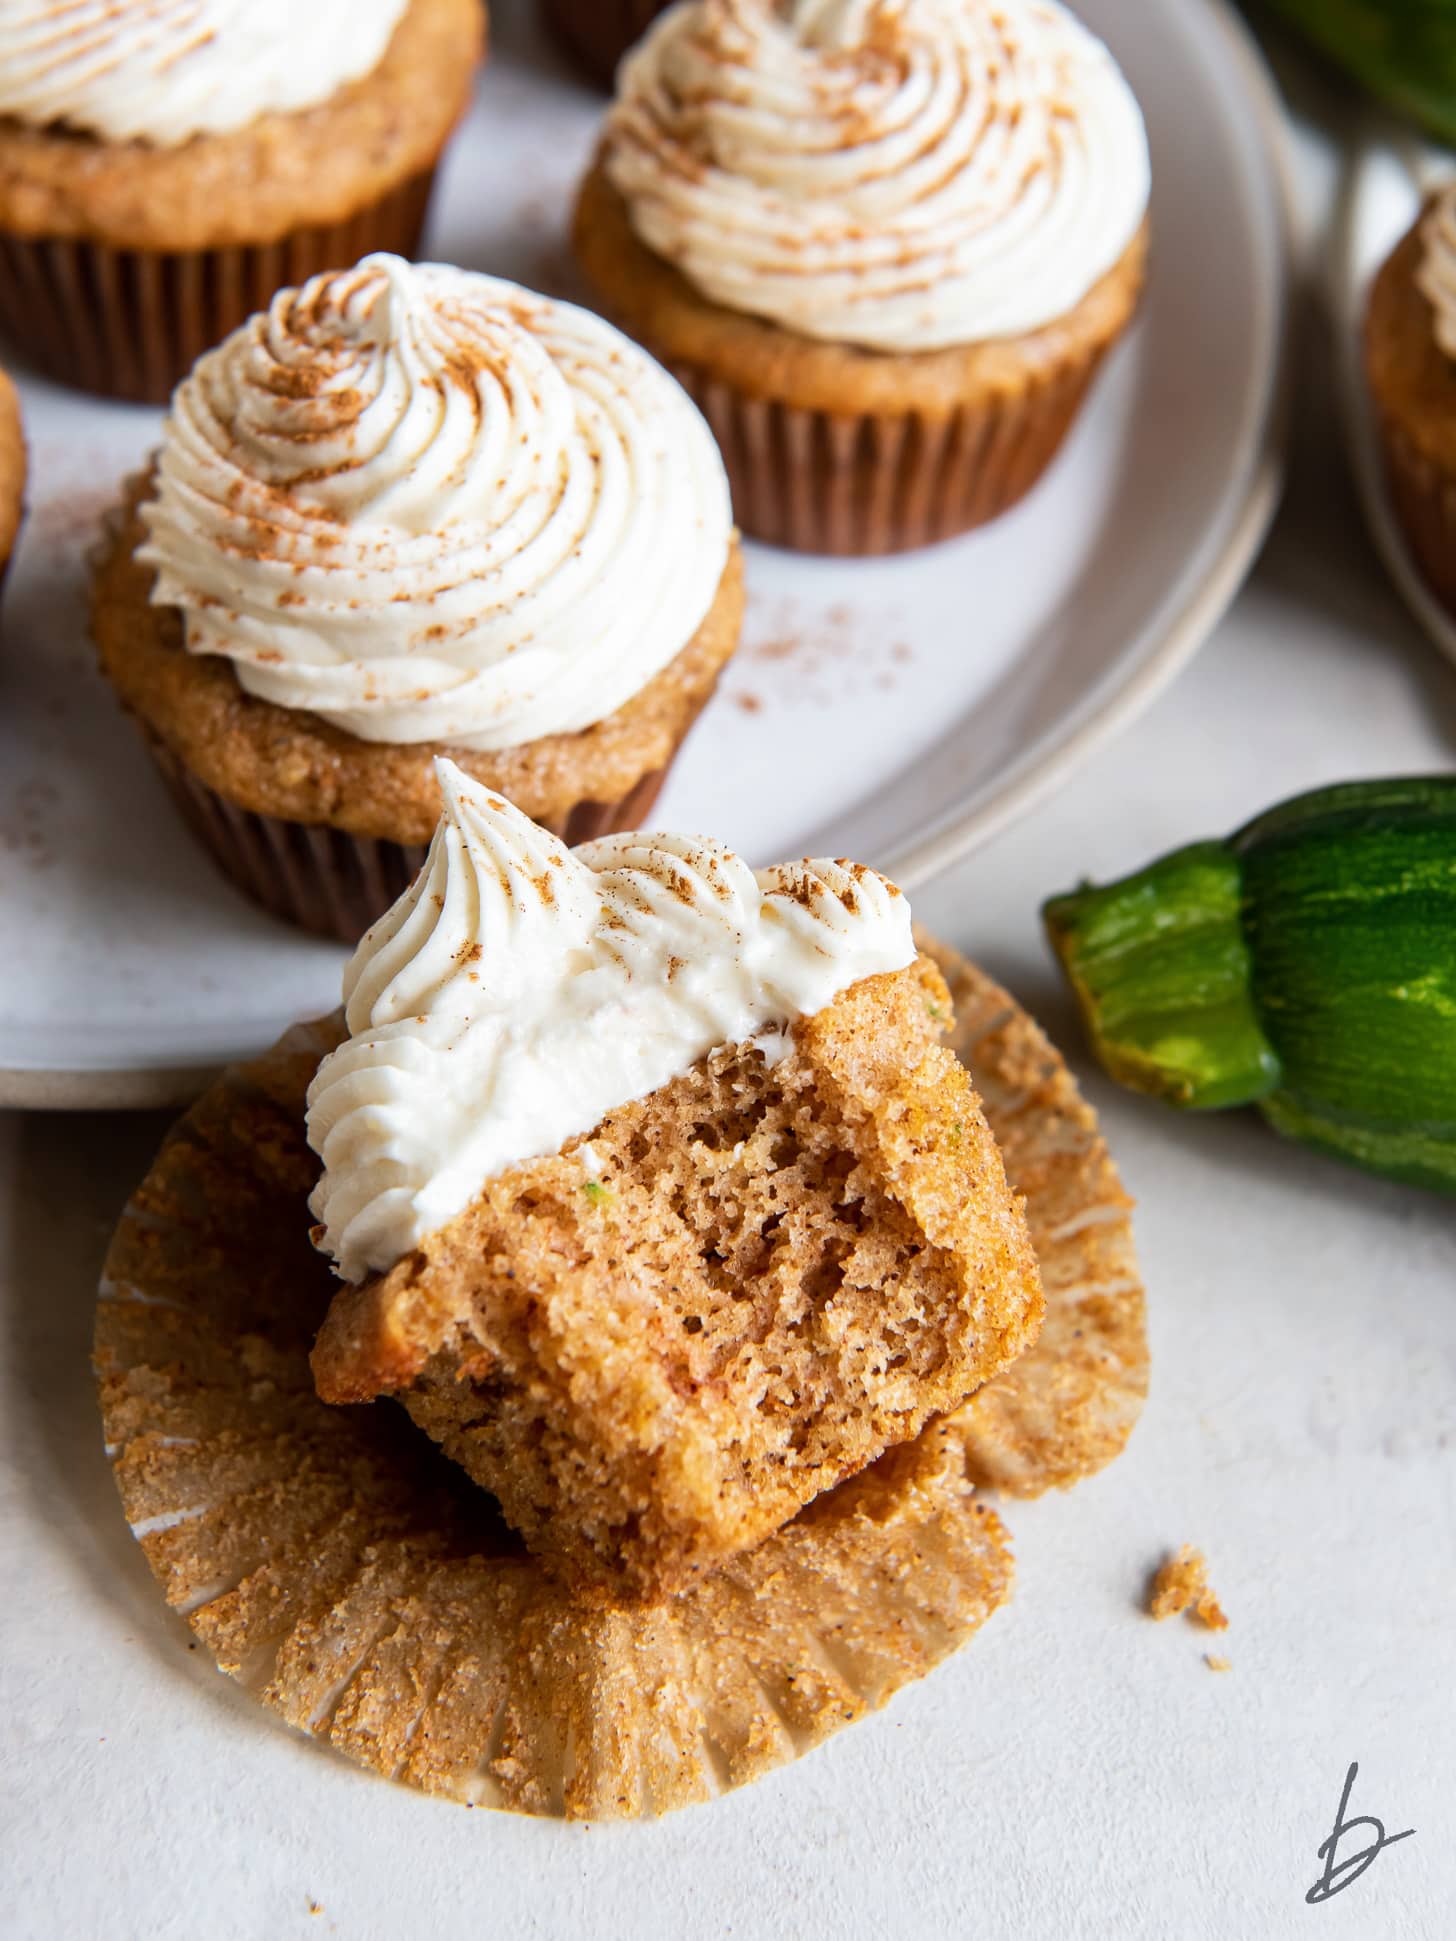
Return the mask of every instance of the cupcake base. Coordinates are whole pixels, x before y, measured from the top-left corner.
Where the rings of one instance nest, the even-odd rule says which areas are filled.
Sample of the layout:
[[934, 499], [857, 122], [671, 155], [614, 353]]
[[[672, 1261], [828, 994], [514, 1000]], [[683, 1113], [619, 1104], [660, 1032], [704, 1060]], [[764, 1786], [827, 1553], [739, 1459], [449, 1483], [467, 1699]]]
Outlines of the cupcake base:
[[1100, 366], [1100, 354], [1052, 374], [1048, 381], [1008, 396], [962, 406], [947, 416], [838, 414], [750, 396], [690, 365], [669, 366], [704, 414], [724, 455], [737, 516], [746, 532], [768, 544], [805, 553], [864, 558], [912, 550], [962, 534], [1004, 514], [1034, 487], [1060, 448]]
[[303, 1091], [336, 1031], [310, 1026], [215, 1085], [172, 1134], [117, 1228], [98, 1305], [94, 1352], [106, 1438], [123, 1503], [164, 1594], [214, 1660], [281, 1718], [375, 1772], [465, 1803], [587, 1819], [638, 1817], [706, 1800], [792, 1760], [880, 1705], [968, 1640], [1009, 1594], [1012, 1568], [1004, 1529], [974, 1487], [984, 1476], [1028, 1496], [1091, 1472], [1120, 1451], [1147, 1387], [1145, 1319], [1123, 1192], [1092, 1115], [1054, 1049], [1011, 999], [955, 955], [934, 947], [960, 1008], [956, 1035], [1026, 1207], [1049, 1304], [1042, 1342], [955, 1414], [820, 1499], [758, 1548], [667, 1603], [643, 1610], [582, 1603], [525, 1555], [492, 1506], [390, 1403], [330, 1409], [313, 1392], [308, 1349], [334, 1289], [327, 1263], [309, 1246], [306, 1198], [318, 1168], [303, 1139]]
[[413, 257], [418, 253], [435, 177], [433, 168], [403, 183], [347, 220], [299, 229], [272, 243], [170, 253], [113, 249], [83, 239], [0, 236], [0, 330], [35, 369], [57, 382], [118, 400], [163, 404], [197, 359], [266, 305], [280, 288], [301, 284], [315, 274], [349, 265], [375, 250]]
[[738, 525], [753, 537], [798, 551], [856, 557], [897, 553], [958, 535], [1003, 514], [1033, 488], [1064, 440], [1105, 357], [1132, 320], [1141, 293], [1148, 241], [1143, 232], [1071, 314], [1024, 337], [901, 356], [813, 339], [714, 304], [640, 240], [599, 159], [581, 187], [574, 226], [575, 251], [607, 314], [671, 370], [702, 409], [724, 453]]
[[[236, 888], [271, 915], [308, 932], [352, 945], [405, 892], [424, 862], [427, 847], [359, 836], [327, 825], [309, 824], [247, 811], [197, 780], [154, 733], [143, 729], [148, 748], [184, 820], [220, 870]], [[571, 846], [641, 826], [651, 813], [668, 773], [666, 766], [644, 776], [622, 799], [611, 803], [585, 801], [544, 824]]]

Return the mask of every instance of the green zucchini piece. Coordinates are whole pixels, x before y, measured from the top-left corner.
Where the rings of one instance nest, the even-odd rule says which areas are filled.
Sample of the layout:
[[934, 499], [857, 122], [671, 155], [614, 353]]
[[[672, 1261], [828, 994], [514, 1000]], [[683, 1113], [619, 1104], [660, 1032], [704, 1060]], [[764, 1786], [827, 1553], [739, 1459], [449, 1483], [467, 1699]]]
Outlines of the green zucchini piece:
[[1104, 888], [1088, 886], [1049, 901], [1043, 912], [1050, 940], [1076, 994], [1096, 1055], [1112, 1076], [1130, 1087], [1194, 1110], [1256, 1104], [1283, 1134], [1385, 1176], [1456, 1194], [1456, 776], [1344, 784], [1283, 803], [1222, 842], [1196, 843]]
[[1246, 1104], [1264, 1097], [1278, 1082], [1280, 1068], [1252, 1007], [1250, 950], [1242, 928], [1240, 870], [1236, 859], [1223, 844], [1207, 843], [1176, 851], [1134, 876], [1102, 889], [1088, 887], [1048, 902], [1043, 914], [1052, 942], [1073, 982], [1099, 1056], [1114, 1079], [1180, 1106], [1204, 1109]]

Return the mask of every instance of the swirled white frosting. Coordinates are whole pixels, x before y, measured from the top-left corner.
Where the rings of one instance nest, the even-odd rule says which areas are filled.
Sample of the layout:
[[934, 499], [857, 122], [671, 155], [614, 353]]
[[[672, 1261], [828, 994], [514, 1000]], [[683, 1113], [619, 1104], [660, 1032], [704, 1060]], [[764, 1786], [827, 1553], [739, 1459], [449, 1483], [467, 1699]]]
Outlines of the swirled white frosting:
[[164, 147], [198, 136], [230, 133], [271, 112], [290, 113], [318, 104], [377, 67], [410, 0], [190, 0], [8, 0], [0, 9], [0, 113], [35, 127], [58, 124], [115, 141], [141, 140]]
[[1054, 0], [688, 0], [668, 11], [621, 67], [604, 162], [640, 237], [719, 306], [767, 318], [801, 334], [889, 352], [923, 351], [1029, 332], [1071, 311], [1129, 247], [1147, 211], [1150, 172], [1144, 125], [1134, 97], [1106, 49]]
[[676, 835], [617, 835], [572, 851], [443, 759], [436, 764], [445, 809], [422, 872], [413, 887], [364, 938], [344, 975], [348, 1039], [323, 1061], [308, 1094], [308, 1137], [325, 1168], [310, 1205], [323, 1228], [321, 1242], [346, 1280], [385, 1270], [469, 1205], [488, 1179], [514, 1163], [554, 1152], [619, 1106], [650, 1093], [720, 1045], [755, 1039], [773, 1060], [789, 1049], [788, 1027], [864, 976], [905, 967], [915, 956], [907, 899], [883, 878], [860, 866], [819, 860], [757, 873], [720, 844]]
[[139, 559], [155, 568], [154, 602], [182, 609], [189, 651], [229, 657], [244, 688], [275, 704], [307, 710], [364, 739], [493, 750], [587, 727], [622, 706], [687, 645], [713, 603], [731, 548], [731, 514], [725, 468], [705, 423], [678, 384], [640, 349], [594, 315], [493, 278], [379, 255], [285, 293], [200, 362], [174, 395]]
[[1432, 305], [1433, 328], [1437, 343], [1447, 356], [1456, 358], [1456, 181], [1439, 194], [1423, 221], [1421, 230], [1422, 258], [1417, 274], [1418, 287]]

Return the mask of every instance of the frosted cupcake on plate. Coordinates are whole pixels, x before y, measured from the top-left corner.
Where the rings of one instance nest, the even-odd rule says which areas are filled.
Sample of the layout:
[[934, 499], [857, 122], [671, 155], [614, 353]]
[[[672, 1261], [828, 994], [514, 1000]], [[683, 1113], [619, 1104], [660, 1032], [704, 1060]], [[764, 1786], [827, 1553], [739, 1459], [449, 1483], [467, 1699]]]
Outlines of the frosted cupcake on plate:
[[364, 940], [345, 974], [347, 1038], [320, 1066], [309, 1090], [308, 1136], [324, 1167], [310, 1205], [342, 1279], [312, 1356], [320, 1396], [344, 1404], [390, 1395], [493, 1496], [519, 1535], [582, 1593], [655, 1599], [763, 1540], [809, 1502], [952, 1408], [1030, 1345], [1042, 1320], [1043, 1294], [1024, 1219], [965, 1069], [940, 1041], [952, 1009], [941, 974], [917, 953], [906, 898], [873, 870], [841, 861], [801, 862], [755, 873], [720, 843], [677, 835], [613, 836], [572, 853], [494, 794], [442, 762], [443, 819], [418, 883]]
[[1055, 0], [687, 0], [669, 10], [623, 64], [599, 153], [579, 196], [574, 241], [583, 267], [608, 312], [674, 370], [703, 407], [723, 449], [743, 530], [774, 543], [840, 555], [897, 551], [956, 533], [999, 515], [1032, 487], [1058, 449], [1104, 356], [1133, 320], [1143, 282], [1150, 162], [1136, 101], [1108, 51]]
[[0, 327], [36, 367], [60, 381], [120, 397], [162, 402], [196, 357], [265, 304], [279, 287], [377, 249], [415, 253], [437, 162], [469, 96], [483, 47], [485, 15], [479, 0], [189, 0], [119, 6], [108, 0], [10, 0], [0, 10]]
[[1365, 365], [1393, 508], [1416, 563], [1438, 600], [1456, 618], [1456, 186], [1456, 181], [1431, 200], [1382, 266], [1372, 287], [1365, 324]]
[[380, 255], [285, 293], [202, 361], [175, 394], [158, 458], [114, 520], [93, 581], [93, 628], [102, 662], [189, 820], [227, 876], [278, 916], [351, 942], [396, 899], [418, 870], [441, 809], [433, 757], [448, 750], [466, 772], [572, 843], [638, 824], [737, 642], [742, 610], [741, 571], [723, 466], [702, 417], [671, 377], [601, 318], [494, 278]]

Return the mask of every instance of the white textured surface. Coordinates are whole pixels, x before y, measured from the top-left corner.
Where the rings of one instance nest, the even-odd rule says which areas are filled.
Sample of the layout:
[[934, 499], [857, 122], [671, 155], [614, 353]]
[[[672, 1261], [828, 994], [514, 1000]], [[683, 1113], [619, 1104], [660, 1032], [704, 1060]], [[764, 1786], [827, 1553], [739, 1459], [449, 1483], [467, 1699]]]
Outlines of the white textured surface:
[[[803, 1762], [728, 1800], [651, 1827], [589, 1831], [474, 1814], [393, 1790], [289, 1736], [212, 1672], [163, 1608], [122, 1520], [102, 1452], [87, 1367], [94, 1279], [111, 1221], [162, 1132], [162, 1119], [0, 1117], [0, 1848], [6, 1940], [243, 1941], [327, 1935], [419, 1941], [441, 1937], [984, 1937], [984, 1941], [1282, 1941], [1308, 1933], [1343, 1941], [1448, 1941], [1456, 1898], [1456, 1221], [1452, 1208], [1283, 1148], [1251, 1118], [1186, 1122], [1128, 1099], [1088, 1077], [1133, 1191], [1152, 1306], [1154, 1397], [1124, 1461], [1075, 1496], [1008, 1511], [1020, 1565], [1016, 1599], [957, 1661]], [[1306, 338], [1307, 427], [1289, 506], [1252, 586], [1182, 684], [1049, 805], [918, 901], [926, 918], [1005, 977], [1068, 1043], [1073, 1034], [1036, 927], [1036, 900], [1087, 871], [1113, 872], [1164, 845], [1225, 828], [1284, 792], [1356, 774], [1450, 765], [1456, 753], [1456, 684], [1383, 583], [1345, 483], [1317, 332]], [[1146, 1573], [1168, 1544], [1202, 1544], [1234, 1622], [1223, 1639], [1137, 1615]], [[1361, 1762], [1351, 1807], [1415, 1832], [1324, 1908], [1304, 1905], [1350, 1760]], [[1203, 1666], [1209, 1647], [1233, 1660], [1225, 1676]]]
[[[749, 606], [744, 645], [669, 782], [658, 811], [661, 826], [715, 834], [757, 864], [793, 855], [846, 854], [887, 866], [974, 816], [982, 830], [1045, 771], [1077, 759], [1089, 726], [1142, 703], [1211, 622], [1228, 587], [1209, 578], [1242, 549], [1265, 501], [1264, 437], [1280, 315], [1280, 239], [1263, 131], [1235, 41], [1212, 9], [1181, 4], [1148, 18], [1145, 0], [1084, 0], [1146, 98], [1158, 180], [1152, 220], [1160, 232], [1144, 320], [1118, 352], [1054, 470], [1027, 502], [987, 531], [907, 558], [848, 565], [748, 547]], [[264, 1047], [294, 1017], [332, 1003], [344, 953], [289, 932], [248, 905], [196, 850], [95, 666], [84, 623], [84, 554], [121, 478], [154, 444], [161, 413], [92, 401], [22, 378], [32, 449], [31, 516], [7, 586], [0, 678], [0, 904], [10, 921], [0, 999], [0, 1097], [7, 1072], [133, 1073], [212, 1063]], [[442, 258], [569, 296], [579, 294], [563, 243], [569, 205], [603, 114], [603, 100], [568, 80], [526, 28], [527, 0], [501, 1], [497, 53], [446, 167], [427, 247]], [[96, 933], [107, 935], [107, 976], [97, 979]]]

